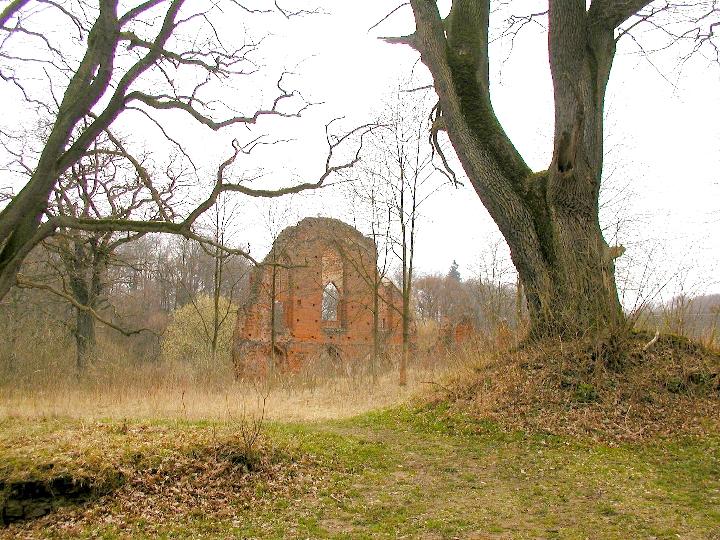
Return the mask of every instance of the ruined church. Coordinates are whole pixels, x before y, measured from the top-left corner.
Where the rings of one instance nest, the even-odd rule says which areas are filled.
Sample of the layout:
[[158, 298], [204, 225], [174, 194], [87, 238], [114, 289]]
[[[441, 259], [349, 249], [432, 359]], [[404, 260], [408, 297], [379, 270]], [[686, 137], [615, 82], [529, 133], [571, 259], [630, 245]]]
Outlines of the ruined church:
[[372, 353], [376, 333], [383, 349], [401, 343], [401, 293], [388, 279], [379, 279], [377, 267], [377, 249], [373, 239], [364, 236], [355, 228], [339, 220], [319, 217], [304, 219], [294, 226], [286, 228], [276, 239], [270, 252], [250, 276], [250, 292], [247, 300], [238, 312], [233, 343], [233, 359], [238, 377], [265, 375], [271, 370], [298, 371], [311, 359], [322, 356], [339, 363], [365, 362]]

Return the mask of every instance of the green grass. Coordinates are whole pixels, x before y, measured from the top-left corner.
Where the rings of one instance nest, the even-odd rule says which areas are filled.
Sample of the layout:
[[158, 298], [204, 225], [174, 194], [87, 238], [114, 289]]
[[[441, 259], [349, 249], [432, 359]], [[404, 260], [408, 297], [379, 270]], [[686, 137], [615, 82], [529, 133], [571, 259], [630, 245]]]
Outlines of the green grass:
[[[638, 444], [608, 445], [546, 434], [508, 433], [491, 424], [439, 408], [399, 407], [346, 420], [300, 424], [270, 423], [266, 429], [266, 442], [275, 449], [269, 466], [273, 473], [243, 476], [236, 489], [199, 490], [194, 504], [178, 494], [179, 506], [158, 505], [159, 513], [148, 512], [145, 504], [134, 508], [130, 485], [82, 508], [65, 508], [36, 522], [0, 530], [0, 535], [128, 537], [389, 538], [720, 538], [720, 436], [679, 437]], [[236, 426], [219, 423], [166, 423], [121, 425], [109, 422], [86, 426], [72, 421], [33, 422], [13, 420], [0, 423], [0, 475], [16, 478], [48, 474], [47, 463], [54, 462], [65, 471], [94, 473], [103, 470], [96, 461], [100, 455], [117, 466], [146, 470], [165, 460], [200, 454], [219, 440], [234, 440]], [[159, 483], [159, 497], [173, 497], [172, 486]], [[144, 487], [152, 503], [152, 489]], [[190, 481], [187, 490], [198, 488]]]

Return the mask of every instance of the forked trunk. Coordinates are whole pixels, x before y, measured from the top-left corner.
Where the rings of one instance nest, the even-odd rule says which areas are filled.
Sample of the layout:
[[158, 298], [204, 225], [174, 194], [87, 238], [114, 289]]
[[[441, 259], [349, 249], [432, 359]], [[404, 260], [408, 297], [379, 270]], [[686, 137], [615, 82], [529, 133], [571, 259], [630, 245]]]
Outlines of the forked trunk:
[[603, 154], [603, 112], [605, 92], [615, 51], [614, 27], [633, 12], [631, 5], [621, 8], [610, 2], [594, 2], [589, 11], [584, 0], [550, 0], [548, 42], [555, 103], [554, 153], [548, 170], [533, 174], [495, 116], [490, 97], [488, 42], [490, 0], [453, 0], [450, 14], [444, 19], [440, 16], [436, 2], [429, 0], [410, 0], [416, 20], [416, 32], [411, 36], [390, 41], [405, 43], [415, 47], [432, 74], [439, 99], [432, 133], [446, 131], [469, 179], [508, 244], [526, 296], [530, 320], [530, 337], [573, 336], [611, 331], [623, 327], [624, 317], [618, 298], [614, 275], [614, 259], [622, 253], [622, 248], [610, 248], [603, 238], [598, 217]]
[[624, 318], [615, 283], [614, 259], [622, 253], [616, 248], [610, 249], [603, 237], [599, 221], [599, 196], [603, 162], [603, 112], [605, 91], [615, 50], [613, 34], [589, 25], [585, 6], [581, 3], [563, 0], [552, 3], [549, 15], [549, 53], [555, 100], [555, 126], [553, 159], [546, 174], [532, 175], [530, 181], [539, 184], [529, 187], [541, 196], [532, 197], [535, 203], [531, 208], [547, 277], [540, 287], [529, 283], [521, 268], [519, 273], [527, 290], [537, 297], [530, 299], [531, 319], [531, 337], [557, 336], [572, 337], [589, 333], [614, 332], [623, 326]]

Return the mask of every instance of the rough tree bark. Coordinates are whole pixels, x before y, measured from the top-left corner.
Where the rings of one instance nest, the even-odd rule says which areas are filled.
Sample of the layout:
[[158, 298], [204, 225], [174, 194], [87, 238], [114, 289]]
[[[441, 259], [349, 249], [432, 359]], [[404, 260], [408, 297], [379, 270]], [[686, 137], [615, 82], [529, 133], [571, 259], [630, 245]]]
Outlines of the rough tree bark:
[[614, 260], [620, 250], [608, 246], [602, 235], [597, 213], [603, 154], [603, 114], [604, 98], [615, 51], [615, 28], [647, 4], [647, 0], [594, 0], [587, 10], [585, 0], [549, 0], [548, 50], [555, 98], [554, 152], [548, 170], [535, 173], [527, 165], [495, 116], [490, 97], [488, 43], [490, 0], [454, 0], [449, 15], [443, 19], [434, 0], [410, 0], [416, 22], [416, 32], [410, 36], [386, 39], [392, 43], [404, 43], [416, 49], [431, 72], [439, 99], [433, 127], [434, 135], [445, 130], [473, 187], [505, 237], [525, 292], [531, 321], [530, 336], [534, 338], [549, 336], [572, 336], [621, 328], [625, 320], [618, 298], [614, 275]]
[[[105, 271], [107, 264], [107, 258], [98, 245], [97, 239], [92, 238], [86, 243], [81, 238], [77, 238], [72, 241], [69, 252], [62, 254], [63, 262], [68, 274], [71, 294], [79, 304], [93, 310], [97, 310], [103, 287], [101, 276]], [[76, 325], [74, 333], [76, 344], [76, 366], [78, 373], [83, 373], [92, 354], [96, 346], [95, 319], [89, 310], [76, 307], [75, 312]]]

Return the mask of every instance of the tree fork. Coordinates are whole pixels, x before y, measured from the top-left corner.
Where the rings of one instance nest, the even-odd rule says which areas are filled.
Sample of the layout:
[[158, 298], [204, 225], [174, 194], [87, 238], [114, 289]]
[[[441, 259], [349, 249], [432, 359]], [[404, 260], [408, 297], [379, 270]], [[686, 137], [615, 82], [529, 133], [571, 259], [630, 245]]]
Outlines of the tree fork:
[[602, 235], [598, 217], [600, 177], [602, 172], [603, 102], [615, 51], [614, 29], [649, 1], [638, 0], [622, 3], [594, 0], [590, 8], [576, 0], [550, 0], [548, 50], [555, 97], [555, 133], [553, 154], [549, 170], [533, 174], [509, 139], [493, 110], [490, 95], [488, 41], [490, 0], [453, 0], [448, 17], [443, 21], [434, 0], [409, 0], [416, 20], [416, 32], [398, 41], [416, 49], [433, 76], [444, 128], [473, 187], [505, 238], [524, 289], [530, 317], [529, 337], [572, 336], [624, 328], [624, 317], [615, 286], [614, 258]]

